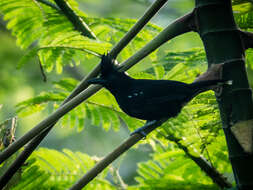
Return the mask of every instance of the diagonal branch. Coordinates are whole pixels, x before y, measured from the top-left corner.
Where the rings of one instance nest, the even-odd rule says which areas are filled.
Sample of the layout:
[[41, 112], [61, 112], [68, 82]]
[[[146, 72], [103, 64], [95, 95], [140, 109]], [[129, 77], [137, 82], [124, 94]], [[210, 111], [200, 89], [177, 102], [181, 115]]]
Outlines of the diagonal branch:
[[[82, 89], [85, 89], [88, 85], [86, 80], [97, 75], [94, 75], [94, 69], [72, 93], [68, 98], [70, 101], [65, 104], [41, 122], [19, 139], [12, 144], [0, 154], [0, 164], [20, 148], [41, 132], [59, 120], [63, 115], [67, 113], [81, 103], [101, 89], [102, 87], [98, 85], [93, 85], [87, 88], [86, 90], [82, 91]], [[178, 35], [191, 31], [191, 28], [189, 28], [189, 24], [192, 20], [192, 13], [190, 13], [180, 18], [166, 28], [156, 37], [140, 50], [134, 55], [120, 65], [120, 71], [125, 71], [141, 60], [143, 58], [152, 52], [164, 43], [170, 39]], [[76, 97], [75, 94], [79, 94]]]
[[[72, 186], [69, 190], [80, 190], [84, 187], [93, 179], [100, 173], [110, 164], [115, 160], [122, 154], [138, 142], [144, 137], [138, 133], [136, 133], [131, 136], [125, 141], [121, 144], [104, 158], [100, 161], [82, 177], [77, 183]], [[149, 134], [151, 132], [168, 119], [164, 119], [159, 121], [158, 121], [151, 123], [153, 124], [146, 124], [146, 126], [148, 125], [148, 129], [147, 127], [144, 131], [145, 134]]]
[[180, 142], [181, 140], [181, 139], [176, 137], [172, 134], [171, 133], [164, 137], [167, 139], [177, 144], [178, 147], [185, 152], [186, 155], [198, 165], [201, 169], [201, 170], [205, 172], [207, 176], [209, 176], [213, 181], [216, 184], [222, 189], [227, 188], [231, 188], [232, 186], [232, 184], [231, 183], [227, 181], [226, 177], [224, 176], [211, 165], [207, 160], [200, 156], [198, 157], [190, 153], [189, 149]]
[[92, 39], [96, 39], [96, 38], [95, 34], [91, 31], [87, 24], [83, 21], [81, 17], [80, 17], [72, 10], [70, 6], [66, 1], [62, 0], [55, 0], [55, 2], [57, 5], [54, 4], [49, 1], [45, 0], [36, 0], [36, 1], [44, 4], [58, 11], [60, 12], [58, 13], [63, 13], [69, 20], [73, 25], [77, 31], [81, 32], [82, 35], [88, 37]]
[[52, 8], [57, 10], [60, 11], [62, 10], [56, 5], [46, 0], [36, 0], [36, 1], [44, 4], [51, 7]]
[[69, 4], [64, 0], [54, 0], [55, 2], [62, 11], [64, 14], [74, 26], [77, 31], [82, 32], [80, 33], [84, 36], [90, 37], [88, 38], [96, 39], [96, 37], [94, 33], [90, 30], [87, 24], [83, 21], [81, 17], [80, 17], [71, 9]]

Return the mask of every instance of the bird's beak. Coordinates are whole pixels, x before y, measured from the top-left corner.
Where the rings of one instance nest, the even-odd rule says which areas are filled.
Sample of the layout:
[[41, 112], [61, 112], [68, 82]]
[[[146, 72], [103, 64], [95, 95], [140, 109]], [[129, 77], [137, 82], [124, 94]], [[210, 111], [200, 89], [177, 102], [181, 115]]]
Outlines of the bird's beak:
[[99, 84], [103, 86], [106, 84], [106, 80], [99, 78], [94, 78], [87, 81], [89, 84]]

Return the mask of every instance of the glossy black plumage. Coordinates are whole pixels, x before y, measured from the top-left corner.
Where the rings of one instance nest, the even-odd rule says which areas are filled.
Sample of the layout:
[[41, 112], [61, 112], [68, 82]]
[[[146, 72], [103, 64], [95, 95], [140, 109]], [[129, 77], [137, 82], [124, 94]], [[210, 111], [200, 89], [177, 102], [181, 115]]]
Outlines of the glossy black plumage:
[[167, 118], [174, 117], [180, 112], [183, 106], [193, 98], [193, 97], [202, 92], [210, 89], [210, 86], [216, 85], [223, 82], [223, 80], [213, 80], [197, 82], [190, 84], [188, 84], [176, 81], [166, 80], [154, 80], [134, 79], [127, 75], [126, 73], [117, 71], [110, 57], [103, 55], [101, 63], [101, 74], [100, 78], [92, 79], [88, 83], [94, 84], [98, 84], [102, 85], [112, 93], [116, 99], [121, 109], [130, 116], [145, 120], [159, 120], [163, 118]]

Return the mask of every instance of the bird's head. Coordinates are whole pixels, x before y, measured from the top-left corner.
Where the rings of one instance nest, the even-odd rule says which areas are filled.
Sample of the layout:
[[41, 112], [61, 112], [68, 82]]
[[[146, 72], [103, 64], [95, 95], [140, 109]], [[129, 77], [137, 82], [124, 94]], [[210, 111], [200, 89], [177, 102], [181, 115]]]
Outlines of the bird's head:
[[122, 81], [123, 82], [129, 77], [123, 72], [119, 72], [113, 62], [113, 59], [109, 56], [111, 55], [102, 55], [100, 64], [101, 72], [99, 78], [95, 78], [88, 80], [88, 83], [91, 84], [98, 84], [103, 86], [110, 90], [111, 89], [116, 87], [122, 85]]

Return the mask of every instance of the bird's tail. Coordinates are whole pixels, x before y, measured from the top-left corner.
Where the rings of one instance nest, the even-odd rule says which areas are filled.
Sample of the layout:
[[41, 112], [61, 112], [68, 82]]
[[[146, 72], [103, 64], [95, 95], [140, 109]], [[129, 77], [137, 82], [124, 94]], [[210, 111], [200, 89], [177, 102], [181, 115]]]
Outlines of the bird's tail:
[[231, 80], [205, 80], [207, 81], [202, 81], [194, 82], [191, 84], [190, 84], [193, 89], [195, 89], [196, 93], [200, 93], [205, 91], [213, 89], [215, 87], [225, 85], [232, 85], [233, 81]]

